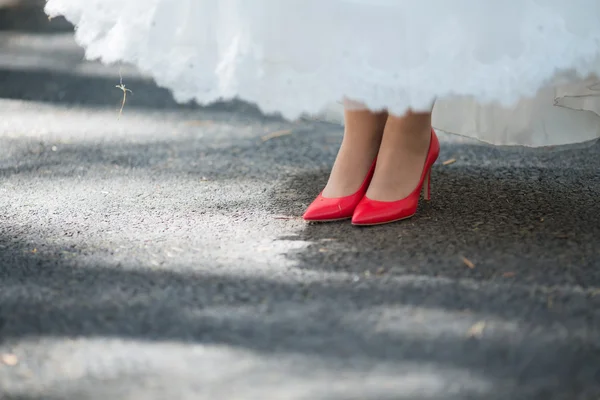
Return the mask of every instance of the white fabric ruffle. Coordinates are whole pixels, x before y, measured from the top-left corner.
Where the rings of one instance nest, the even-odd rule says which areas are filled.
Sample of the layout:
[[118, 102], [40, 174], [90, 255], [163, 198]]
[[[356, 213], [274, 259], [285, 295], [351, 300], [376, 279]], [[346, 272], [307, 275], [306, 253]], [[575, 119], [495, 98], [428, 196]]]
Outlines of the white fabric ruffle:
[[159, 85], [169, 88], [177, 100], [183, 102], [194, 100], [202, 104], [224, 99], [239, 98], [256, 104], [265, 112], [277, 112], [292, 120], [303, 114], [317, 114], [344, 97], [352, 98], [375, 110], [386, 108], [399, 115], [409, 108], [425, 110], [436, 100], [435, 125], [442, 130], [461, 134], [499, 145], [547, 146], [583, 142], [600, 137], [600, 88], [595, 77], [600, 75], [600, 2], [596, 0], [510, 0], [502, 1], [462, 0], [77, 0], [48, 0], [46, 10], [52, 16], [63, 15], [77, 26], [76, 37], [90, 59], [131, 63], [153, 76]]

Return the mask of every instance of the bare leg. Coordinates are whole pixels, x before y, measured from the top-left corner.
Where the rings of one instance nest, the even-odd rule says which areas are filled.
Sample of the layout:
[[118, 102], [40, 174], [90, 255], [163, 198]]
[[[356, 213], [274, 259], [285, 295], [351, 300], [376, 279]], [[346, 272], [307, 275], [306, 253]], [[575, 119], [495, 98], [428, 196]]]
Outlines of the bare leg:
[[431, 113], [419, 113], [409, 112], [401, 117], [390, 115], [387, 121], [378, 155], [378, 160], [374, 176], [367, 193], [367, 197], [374, 200], [385, 201], [395, 201], [407, 197], [417, 186], [422, 173], [430, 142], [431, 134]]
[[378, 152], [387, 118], [387, 112], [376, 113], [366, 110], [355, 110], [345, 109], [345, 128], [344, 137], [328, 182], [323, 192], [323, 196], [327, 198], [336, 198], [351, 195], [359, 189], [365, 178]]

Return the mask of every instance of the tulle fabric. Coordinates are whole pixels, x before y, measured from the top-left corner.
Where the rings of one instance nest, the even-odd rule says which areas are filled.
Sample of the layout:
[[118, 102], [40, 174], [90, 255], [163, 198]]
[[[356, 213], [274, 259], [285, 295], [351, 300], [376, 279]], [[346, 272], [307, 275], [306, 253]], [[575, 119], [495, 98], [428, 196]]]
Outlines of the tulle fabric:
[[435, 102], [434, 116], [436, 128], [501, 145], [549, 146], [583, 142], [600, 137], [600, 88], [596, 77], [600, 76], [600, 2], [596, 0], [509, 0], [501, 1], [461, 0], [57, 0], [48, 0], [46, 10], [51, 16], [63, 15], [77, 26], [76, 37], [90, 59], [99, 59], [107, 63], [122, 62], [132, 63], [153, 76], [159, 85], [169, 88], [179, 102], [194, 101], [205, 104], [224, 99], [239, 98], [256, 104], [266, 112], [277, 112], [290, 119], [319, 113], [347, 97], [373, 110], [386, 109], [401, 115], [406, 109], [426, 110]]

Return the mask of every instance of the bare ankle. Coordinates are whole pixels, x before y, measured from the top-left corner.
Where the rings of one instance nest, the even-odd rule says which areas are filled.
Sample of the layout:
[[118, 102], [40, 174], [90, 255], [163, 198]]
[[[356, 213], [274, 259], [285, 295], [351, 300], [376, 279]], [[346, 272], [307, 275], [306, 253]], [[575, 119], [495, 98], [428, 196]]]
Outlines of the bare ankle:
[[346, 112], [346, 124], [343, 142], [334, 165], [327, 185], [323, 193], [323, 197], [338, 197], [350, 195], [360, 187], [370, 169], [379, 150], [388, 115], [384, 113], [376, 113], [366, 110], [348, 110]]

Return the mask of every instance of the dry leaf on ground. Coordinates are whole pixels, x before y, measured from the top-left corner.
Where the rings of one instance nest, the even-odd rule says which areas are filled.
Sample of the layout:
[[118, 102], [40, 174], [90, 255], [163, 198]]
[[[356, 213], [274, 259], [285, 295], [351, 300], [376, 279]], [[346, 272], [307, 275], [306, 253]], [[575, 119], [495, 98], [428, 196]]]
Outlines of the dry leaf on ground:
[[473, 269], [475, 268], [475, 264], [471, 261], [465, 257], [462, 257], [462, 260], [463, 262], [468, 268]]
[[213, 125], [214, 123], [214, 121], [208, 120], [191, 120], [186, 122], [186, 125], [191, 126], [202, 126]]
[[3, 354], [1, 355], [0, 356], [0, 361], [4, 364], [8, 366], [14, 366], [18, 364], [18, 358], [13, 354]]
[[484, 321], [480, 321], [473, 325], [468, 331], [468, 336], [478, 338], [482, 336], [485, 328], [486, 327], [486, 323]]

